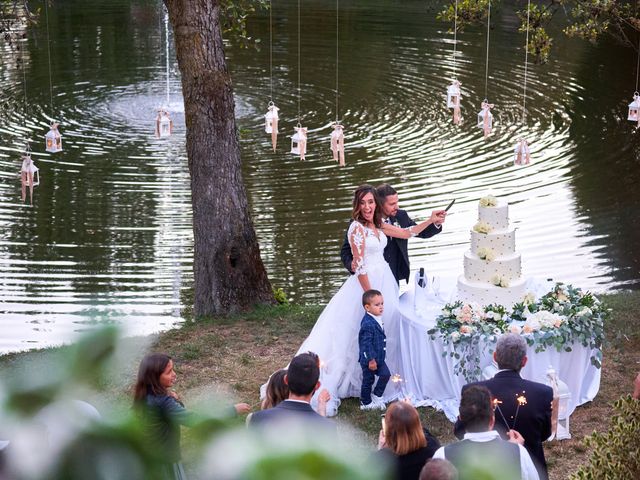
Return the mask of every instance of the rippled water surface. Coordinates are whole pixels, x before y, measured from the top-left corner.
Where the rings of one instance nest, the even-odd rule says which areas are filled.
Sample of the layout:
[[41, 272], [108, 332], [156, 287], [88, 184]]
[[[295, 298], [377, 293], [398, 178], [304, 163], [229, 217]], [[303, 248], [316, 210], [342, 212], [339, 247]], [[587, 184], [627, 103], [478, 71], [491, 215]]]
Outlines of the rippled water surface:
[[[550, 64], [529, 67], [526, 127], [521, 124], [524, 39], [507, 7], [497, 14], [491, 35], [487, 97], [495, 104], [496, 128], [487, 140], [473, 123], [485, 90], [485, 31], [477, 27], [458, 36], [456, 68], [463, 87], [463, 126], [453, 127], [443, 96], [453, 71], [452, 37], [422, 1], [341, 1], [340, 19], [338, 114], [346, 128], [347, 166], [340, 169], [331, 158], [328, 139], [330, 123], [336, 118], [336, 28], [333, 2], [303, 1], [300, 69], [298, 69], [296, 1], [273, 2], [273, 99], [280, 108], [282, 134], [275, 155], [260, 125], [270, 95], [268, 14], [251, 20], [251, 33], [262, 40], [261, 50], [231, 48], [227, 51], [234, 80], [245, 176], [264, 261], [272, 281], [297, 302], [326, 302], [345, 278], [338, 254], [349, 216], [352, 190], [360, 183], [390, 182], [400, 193], [401, 205], [419, 218], [457, 198], [443, 233], [429, 240], [410, 241], [412, 267], [424, 266], [435, 276], [460, 275], [478, 198], [489, 191], [509, 201], [525, 275], [564, 280], [595, 291], [639, 287], [640, 247], [638, 141], [633, 125], [622, 118], [634, 88], [635, 54], [604, 42], [595, 47], [557, 35]], [[24, 81], [16, 50], [2, 44], [0, 154], [0, 352], [58, 343], [98, 322], [124, 323], [131, 333], [147, 333], [180, 323], [192, 283], [191, 207], [179, 78], [172, 45], [169, 108], [175, 121], [175, 134], [166, 140], [153, 137], [155, 109], [166, 102], [164, 30], [160, 2], [112, 0], [76, 1], [57, 2], [49, 14], [53, 101], [51, 105], [45, 22], [24, 28], [25, 100]], [[21, 203], [19, 182], [20, 150], [29, 138], [41, 176], [32, 207]], [[309, 154], [305, 163], [287, 153], [288, 140], [298, 116], [297, 75], [301, 75], [301, 122], [309, 128]], [[60, 120], [65, 150], [57, 154], [46, 154], [41, 141], [51, 118]], [[530, 138], [534, 163], [527, 167], [513, 167], [511, 158], [514, 142], [523, 131]]]

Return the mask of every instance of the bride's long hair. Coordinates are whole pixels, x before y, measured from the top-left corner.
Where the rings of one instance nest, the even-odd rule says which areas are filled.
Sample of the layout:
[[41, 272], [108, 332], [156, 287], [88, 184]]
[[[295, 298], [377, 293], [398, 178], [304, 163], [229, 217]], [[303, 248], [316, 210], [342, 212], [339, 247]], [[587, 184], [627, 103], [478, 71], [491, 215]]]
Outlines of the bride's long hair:
[[354, 193], [353, 204], [352, 219], [364, 225], [366, 222], [360, 211], [360, 203], [366, 194], [371, 193], [374, 198], [376, 206], [374, 213], [373, 222], [376, 227], [380, 229], [382, 222], [382, 212], [380, 199], [374, 187], [368, 184], [365, 184], [358, 187]]

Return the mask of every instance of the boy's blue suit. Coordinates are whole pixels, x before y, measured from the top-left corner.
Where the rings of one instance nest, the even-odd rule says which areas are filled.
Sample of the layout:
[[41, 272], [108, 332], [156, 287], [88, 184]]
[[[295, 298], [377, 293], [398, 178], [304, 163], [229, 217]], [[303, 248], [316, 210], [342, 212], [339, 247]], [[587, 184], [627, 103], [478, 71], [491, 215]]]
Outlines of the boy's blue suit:
[[[378, 397], [382, 396], [391, 375], [389, 370], [385, 362], [386, 352], [386, 336], [383, 329], [373, 316], [367, 313], [362, 318], [359, 334], [359, 362], [363, 371], [363, 380], [361, 390], [361, 401], [363, 405], [371, 404], [371, 389], [375, 380], [375, 376], [378, 376], [378, 382], [373, 393]], [[374, 371], [369, 369], [369, 360], [375, 360], [377, 364], [377, 370]]]

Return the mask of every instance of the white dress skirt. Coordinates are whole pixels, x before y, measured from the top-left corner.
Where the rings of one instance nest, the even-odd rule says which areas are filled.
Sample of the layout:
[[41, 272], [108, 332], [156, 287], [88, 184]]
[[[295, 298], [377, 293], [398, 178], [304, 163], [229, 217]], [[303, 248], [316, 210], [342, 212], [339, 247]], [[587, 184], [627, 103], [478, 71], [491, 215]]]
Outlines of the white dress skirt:
[[[327, 406], [327, 415], [332, 416], [336, 414], [342, 398], [359, 397], [362, 379], [362, 370], [358, 360], [359, 351], [358, 338], [360, 323], [365, 312], [362, 303], [363, 290], [356, 275], [351, 275], [332, 298], [321, 314], [309, 335], [298, 350], [298, 354], [311, 351], [319, 355], [321, 362], [320, 388], [312, 401], [312, 405], [317, 405], [317, 394], [325, 387], [331, 393], [331, 400]], [[364, 236], [364, 255], [357, 271], [368, 275], [370, 286], [383, 294], [384, 303], [383, 322], [387, 341], [386, 362], [392, 375], [399, 374], [400, 365], [398, 311], [398, 284], [383, 256], [384, 249], [387, 243], [387, 237], [379, 230], [375, 232], [357, 222], [352, 222], [348, 235], [351, 240], [354, 234]], [[388, 383], [383, 397], [387, 402], [397, 398], [396, 385], [393, 381]]]

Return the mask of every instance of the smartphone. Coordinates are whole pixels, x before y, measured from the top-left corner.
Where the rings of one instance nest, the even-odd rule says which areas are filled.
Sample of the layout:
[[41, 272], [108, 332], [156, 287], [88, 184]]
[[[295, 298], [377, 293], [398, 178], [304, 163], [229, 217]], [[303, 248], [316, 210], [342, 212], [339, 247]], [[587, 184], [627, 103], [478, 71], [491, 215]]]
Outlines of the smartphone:
[[425, 280], [424, 282], [425, 276], [424, 269], [422, 266], [419, 270], [418, 281], [418, 286], [423, 287], [425, 286]]
[[381, 424], [383, 433], [386, 437], [386, 432], [385, 417], [385, 413], [381, 414]]
[[454, 198], [444, 210], [448, 212], [449, 210], [454, 204], [456, 200]]

